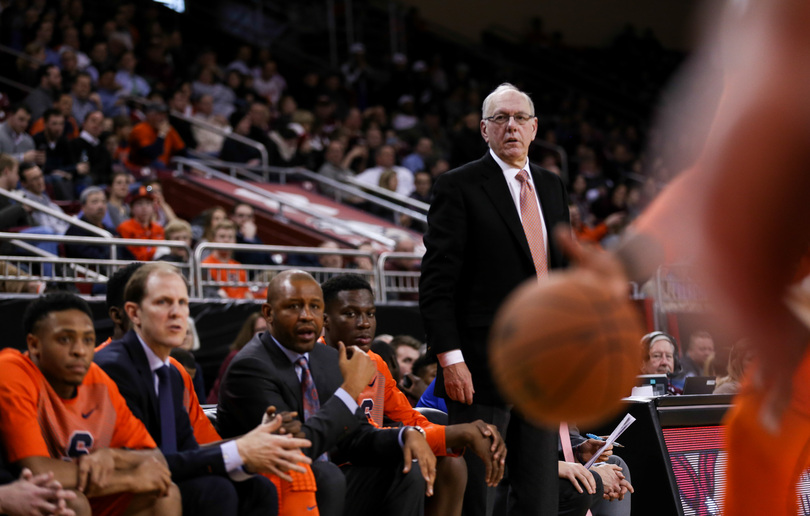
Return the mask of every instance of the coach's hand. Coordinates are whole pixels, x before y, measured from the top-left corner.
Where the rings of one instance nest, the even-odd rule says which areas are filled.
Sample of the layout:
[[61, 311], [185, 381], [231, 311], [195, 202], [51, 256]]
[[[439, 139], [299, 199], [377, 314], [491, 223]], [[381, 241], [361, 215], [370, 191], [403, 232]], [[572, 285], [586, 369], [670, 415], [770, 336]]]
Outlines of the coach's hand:
[[376, 365], [374, 361], [364, 352], [359, 347], [355, 346], [346, 347], [342, 341], [338, 341], [339, 361], [339, 365], [344, 382], [341, 386], [353, 399], [357, 399], [362, 391], [371, 380], [377, 372]]
[[426, 496], [433, 496], [433, 486], [436, 475], [436, 458], [425, 438], [416, 428], [410, 427], [405, 430], [403, 436], [403, 454], [404, 466], [403, 473], [408, 473], [411, 469], [413, 462], [418, 462], [423, 477], [426, 483]]
[[473, 395], [475, 392], [470, 372], [465, 362], [459, 362], [443, 368], [445, 387], [447, 395], [453, 400], [470, 405], [473, 401]]
[[579, 463], [575, 463], [560, 461], [558, 463], [558, 474], [559, 478], [567, 478], [574, 486], [579, 493], [583, 493], [583, 486], [588, 494], [595, 494], [597, 489], [597, 485], [592, 473]]

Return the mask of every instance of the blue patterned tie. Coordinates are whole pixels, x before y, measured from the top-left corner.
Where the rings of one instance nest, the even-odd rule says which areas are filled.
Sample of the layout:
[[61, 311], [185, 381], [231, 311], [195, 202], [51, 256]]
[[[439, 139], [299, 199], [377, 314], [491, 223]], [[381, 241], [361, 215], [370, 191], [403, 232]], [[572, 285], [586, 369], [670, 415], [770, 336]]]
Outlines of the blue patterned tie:
[[160, 448], [164, 455], [168, 455], [173, 454], [177, 451], [173, 401], [169, 367], [164, 365], [155, 371], [158, 378], [158, 393], [161, 431], [161, 439]]
[[[311, 372], [308, 365], [307, 357], [301, 356], [296, 360], [296, 364], [301, 368], [301, 386], [303, 402], [304, 421], [308, 420], [311, 416], [318, 412], [320, 408], [319, 396], [314, 383], [312, 379]], [[324, 453], [315, 459], [317, 461], [329, 461], [327, 453]]]

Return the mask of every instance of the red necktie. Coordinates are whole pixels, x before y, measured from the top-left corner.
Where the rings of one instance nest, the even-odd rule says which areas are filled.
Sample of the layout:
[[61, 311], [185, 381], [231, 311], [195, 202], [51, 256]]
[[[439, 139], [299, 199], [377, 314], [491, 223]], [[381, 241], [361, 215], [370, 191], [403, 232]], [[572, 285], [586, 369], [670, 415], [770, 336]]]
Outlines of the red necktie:
[[537, 201], [526, 170], [521, 170], [516, 177], [521, 183], [520, 196], [520, 210], [523, 228], [528, 241], [530, 250], [535, 267], [538, 280], [545, 278], [548, 274], [548, 270], [545, 243], [543, 233], [542, 219], [539, 212]]

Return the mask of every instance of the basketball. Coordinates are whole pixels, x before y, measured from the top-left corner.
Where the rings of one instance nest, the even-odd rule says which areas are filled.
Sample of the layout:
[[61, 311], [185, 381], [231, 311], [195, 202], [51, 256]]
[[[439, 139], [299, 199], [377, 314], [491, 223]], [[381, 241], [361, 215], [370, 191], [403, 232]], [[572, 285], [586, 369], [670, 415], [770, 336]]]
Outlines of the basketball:
[[528, 419], [543, 426], [555, 426], [564, 421], [586, 426], [602, 423], [620, 410], [620, 398], [630, 395], [640, 364], [639, 342], [644, 333], [640, 315], [629, 299], [617, 300], [604, 284], [579, 270], [551, 274], [548, 280], [541, 283], [532, 278], [507, 297], [497, 314], [489, 337], [489, 357], [493, 378], [503, 397], [515, 406]]

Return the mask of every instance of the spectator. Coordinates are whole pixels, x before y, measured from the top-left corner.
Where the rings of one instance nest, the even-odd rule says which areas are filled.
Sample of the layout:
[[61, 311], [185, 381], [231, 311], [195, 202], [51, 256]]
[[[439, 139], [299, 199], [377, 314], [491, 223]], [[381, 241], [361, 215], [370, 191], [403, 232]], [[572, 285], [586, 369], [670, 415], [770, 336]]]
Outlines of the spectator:
[[31, 118], [31, 112], [29, 108], [23, 104], [18, 104], [10, 108], [7, 119], [4, 123], [0, 124], [0, 152], [10, 155], [19, 162], [32, 162], [43, 166], [45, 162], [45, 151], [35, 150], [35, 144], [33, 139], [26, 131]]
[[694, 376], [714, 376], [714, 371], [711, 365], [715, 355], [715, 350], [713, 338], [706, 330], [700, 330], [692, 333], [690, 336], [686, 351], [686, 356], [682, 357], [681, 361], [681, 365], [683, 369], [683, 377]]
[[38, 70], [38, 86], [25, 98], [24, 103], [28, 108], [31, 117], [35, 120], [41, 117], [45, 111], [53, 105], [61, 91], [62, 85], [62, 77], [58, 67], [54, 65], [42, 65]]
[[[193, 249], [192, 242], [192, 230], [191, 226], [187, 221], [176, 218], [164, 226], [165, 237], [167, 241], [180, 241], [185, 242], [189, 249]], [[155, 260], [173, 262], [187, 264], [190, 258], [189, 251], [184, 248], [161, 246], [155, 251]]]
[[[214, 100], [212, 96], [208, 94], [202, 94], [196, 102], [195, 109], [194, 118], [212, 125], [224, 131], [230, 131], [227, 118], [214, 112]], [[203, 126], [196, 125], [192, 127], [192, 131], [197, 144], [196, 150], [214, 156], [219, 154], [226, 136], [210, 130]]]
[[[103, 189], [97, 186], [91, 186], [82, 191], [80, 198], [82, 209], [82, 215], [79, 220], [108, 231], [114, 236], [118, 235], [115, 229], [103, 224], [107, 209], [106, 197]], [[106, 245], [76, 244], [65, 244], [65, 255], [70, 258], [107, 259], [111, 259], [111, 247]], [[66, 232], [66, 236], [87, 236], [98, 237], [98, 235], [76, 225], [71, 225]]]
[[220, 120], [226, 120], [235, 110], [234, 104], [236, 96], [233, 90], [229, 87], [217, 81], [214, 74], [210, 68], [206, 67], [201, 70], [196, 80], [192, 85], [192, 97], [199, 98], [209, 95], [210, 109], [206, 116], [218, 116]]
[[[189, 96], [185, 88], [180, 87], [174, 90], [169, 98], [168, 107], [171, 113], [177, 112], [186, 116], [191, 116], [192, 110], [190, 105]], [[191, 122], [175, 117], [172, 120], [172, 125], [178, 133], [185, 144], [186, 148], [197, 149], [197, 141], [194, 136], [193, 128]]]
[[431, 139], [426, 137], [421, 137], [418, 140], [413, 152], [404, 158], [402, 162], [402, 166], [408, 169], [414, 174], [419, 171], [427, 170], [427, 164], [433, 153], [433, 143]]
[[106, 42], [102, 40], [99, 40], [92, 44], [89, 55], [90, 63], [84, 71], [90, 75], [94, 85], [98, 84], [101, 71], [110, 67], [110, 62], [108, 52], [108, 47]]
[[659, 375], [664, 374], [668, 376], [667, 392], [671, 394], [682, 394], [682, 389], [673, 386], [669, 378], [676, 372], [676, 353], [677, 347], [673, 337], [663, 332], [657, 331], [646, 335], [641, 339], [643, 361], [641, 369], [642, 374], [655, 374]]
[[415, 188], [413, 193], [410, 196], [411, 198], [424, 203], [430, 204], [432, 197], [431, 193], [433, 182], [432, 175], [427, 171], [421, 170], [414, 173], [414, 184]]
[[257, 334], [266, 330], [267, 326], [266, 322], [260, 312], [256, 312], [247, 317], [239, 332], [229, 347], [229, 352], [220, 367], [218, 375], [206, 400], [208, 404], [217, 404], [219, 397], [219, 389], [221, 382], [230, 363], [239, 351]]
[[750, 369], [756, 357], [756, 352], [749, 339], [741, 339], [733, 345], [730, 353], [728, 362], [727, 375], [718, 379], [713, 394], [735, 394], [739, 392], [744, 378]]
[[63, 134], [65, 119], [61, 112], [54, 108], [50, 108], [43, 114], [44, 130], [33, 137], [36, 148], [44, 151], [46, 158], [42, 168], [47, 182], [51, 187], [55, 197], [60, 200], [70, 200], [74, 198], [73, 186], [74, 182], [74, 173], [79, 182], [86, 177], [90, 170], [87, 162], [79, 162], [73, 153], [72, 146]]
[[[30, 215], [31, 209], [25, 205], [16, 203], [4, 196], [0, 195], [0, 231], [7, 231], [12, 228], [26, 226], [32, 226], [34, 223]], [[17, 160], [7, 154], [0, 153], [0, 190], [10, 192], [16, 189], [19, 178], [19, 166]]]
[[105, 225], [116, 228], [122, 223], [130, 218], [130, 208], [127, 202], [127, 198], [131, 181], [131, 175], [125, 171], [119, 171], [112, 174], [109, 190], [109, 196], [107, 208], [107, 214], [104, 220]]
[[354, 269], [367, 271], [371, 271], [375, 270], [376, 257], [376, 253], [373, 246], [370, 242], [365, 242], [360, 244], [357, 248], [358, 251], [362, 251], [370, 254], [372, 256], [355, 256], [349, 267]]
[[[19, 167], [19, 171], [21, 188], [18, 193], [30, 200], [63, 214], [65, 214], [61, 207], [55, 204], [50, 198], [46, 192], [46, 185], [43, 172], [38, 166], [32, 163], [22, 162]], [[49, 214], [39, 211], [33, 211], [32, 217], [36, 225], [46, 227], [55, 234], [60, 235], [64, 234], [69, 226], [68, 222]]]
[[172, 157], [180, 155], [184, 156], [186, 152], [185, 144], [175, 129], [171, 127], [167, 114], [167, 107], [161, 103], [153, 102], [146, 105], [146, 120], [138, 124], [133, 128], [129, 138], [130, 151], [127, 160], [127, 166], [132, 170], [137, 170], [143, 167], [151, 167], [163, 169], [168, 167]]
[[[64, 127], [63, 134], [69, 141], [79, 136], [79, 125], [72, 114], [73, 99], [71, 94], [67, 92], [62, 92], [57, 94], [57, 98], [50, 109], [54, 109], [61, 113], [64, 117]], [[29, 129], [29, 133], [34, 136], [43, 131], [45, 126], [44, 116], [34, 120]]]
[[194, 237], [201, 243], [204, 242], [213, 241], [215, 228], [220, 223], [227, 219], [227, 212], [222, 206], [215, 206], [204, 211], [201, 215], [202, 227], [192, 227], [195, 231]]
[[86, 72], [80, 72], [77, 76], [71, 90], [73, 102], [72, 107], [72, 114], [78, 124], [83, 124], [85, 119], [88, 114], [94, 111], [99, 111], [103, 108], [100, 96], [92, 91], [92, 77]]
[[[129, 196], [129, 201], [132, 217], [121, 224], [117, 229], [122, 238], [154, 240], [165, 240], [164, 229], [153, 220], [154, 214], [154, 196], [145, 186], [141, 186]], [[127, 248], [137, 261], [151, 261], [155, 254], [157, 247], [150, 246], [127, 246]]]
[[[249, 287], [233, 285], [205, 287], [203, 296], [237, 299], [255, 299]], [[247, 283], [247, 272], [243, 269], [227, 269], [217, 268], [208, 270], [208, 281], [239, 283], [243, 285]], [[236, 243], [236, 226], [231, 220], [224, 220], [216, 225], [212, 242], [215, 243], [232, 244]], [[202, 260], [202, 264], [231, 265], [242, 265], [232, 258], [233, 251], [229, 249], [214, 249], [209, 256]]]
[[399, 367], [399, 373], [404, 377], [413, 371], [413, 364], [421, 355], [422, 343], [409, 335], [397, 335], [392, 339], [390, 344], [397, 356], [397, 363]]
[[[243, 163], [249, 166], [255, 166], [261, 164], [261, 152], [256, 148], [231, 138], [226, 138], [223, 144], [219, 156], [222, 161], [228, 162]], [[231, 122], [234, 128], [234, 133], [244, 137], [251, 138], [251, 119], [249, 115], [243, 115], [236, 112]]]
[[7, 276], [15, 279], [4, 279], [0, 280], [0, 292], [16, 294], [22, 293], [31, 294], [41, 294], [44, 290], [46, 286], [45, 282], [28, 279], [30, 274], [16, 267], [5, 261], [0, 261], [0, 276]]
[[104, 116], [112, 118], [123, 115], [128, 115], [128, 110], [125, 104], [125, 93], [120, 85], [116, 80], [116, 73], [114, 69], [110, 68], [101, 69], [97, 87], [97, 92], [101, 101]]
[[273, 106], [278, 106], [279, 102], [283, 93], [287, 87], [286, 81], [278, 72], [277, 64], [274, 60], [270, 59], [263, 64], [260, 74], [256, 75], [254, 79], [253, 88], [259, 96], [263, 97]]
[[155, 220], [160, 226], [164, 226], [169, 222], [177, 218], [176, 214], [166, 200], [164, 195], [163, 195], [162, 184], [159, 179], [153, 178], [141, 182], [154, 197], [154, 204]]
[[[250, 204], [242, 202], [237, 202], [234, 207], [230, 218], [236, 226], [237, 230], [236, 239], [236, 243], [241, 244], [246, 244], [263, 245], [264, 243], [257, 235], [257, 227], [255, 221], [255, 210]], [[273, 264], [271, 254], [265, 251], [260, 252], [240, 251], [236, 251], [233, 256], [236, 261], [245, 264], [261, 264], [268, 265]]]
[[[71, 141], [72, 153], [78, 162], [76, 166], [77, 177], [78, 183], [99, 185], [108, 183], [111, 177], [113, 168], [113, 159], [106, 146], [101, 139], [104, 118], [102, 112], [98, 110], [87, 112], [79, 137]], [[81, 168], [87, 166], [89, 173], [82, 174]]]
[[136, 97], [146, 97], [150, 94], [151, 88], [145, 79], [135, 73], [137, 62], [134, 52], [130, 51], [126, 51], [120, 58], [118, 64], [118, 70], [115, 76], [115, 82], [120, 86], [122, 95]]
[[[334, 140], [329, 142], [325, 152], [325, 160], [322, 166], [318, 170], [319, 174], [330, 179], [337, 180], [342, 180], [347, 177], [351, 177], [356, 174], [350, 169], [350, 165], [355, 158], [364, 157], [367, 152], [367, 147], [359, 145], [354, 147], [347, 153], [345, 153], [345, 145], [339, 140]], [[335, 195], [336, 191], [334, 188], [324, 184], [319, 184], [318, 188], [322, 194], [329, 196]]]
[[17, 61], [17, 68], [21, 82], [28, 86], [35, 87], [38, 83], [38, 69], [44, 61], [46, 56], [45, 48], [42, 44], [35, 41], [26, 45], [24, 55], [28, 57], [20, 57]]
[[196, 324], [193, 318], [188, 316], [188, 329], [182, 345], [178, 348], [171, 350], [171, 356], [180, 362], [184, 367], [193, 381], [194, 389], [198, 399], [205, 399], [205, 391], [202, 368], [197, 361], [193, 353], [199, 350], [201, 346], [199, 335], [197, 331]]
[[377, 166], [367, 169], [356, 177], [357, 181], [373, 185], [378, 185], [382, 174], [387, 170], [393, 170], [396, 174], [398, 183], [396, 192], [401, 195], [408, 196], [414, 191], [414, 179], [413, 175], [408, 169], [401, 167], [395, 165], [395, 151], [393, 147], [389, 145], [385, 145], [378, 150], [375, 159]]
[[[327, 254], [318, 254], [318, 264], [320, 267], [332, 269], [337, 269], [342, 267], [342, 256], [339, 254]], [[326, 241], [321, 243], [318, 247], [322, 249], [340, 249], [339, 245], [333, 241]]]

